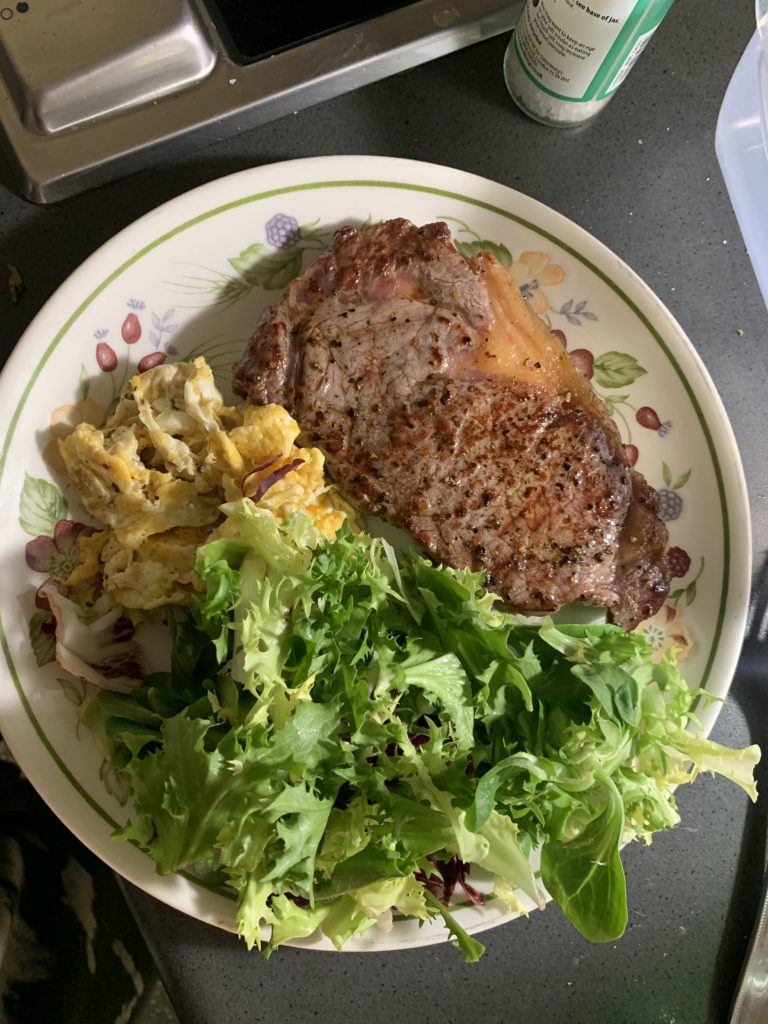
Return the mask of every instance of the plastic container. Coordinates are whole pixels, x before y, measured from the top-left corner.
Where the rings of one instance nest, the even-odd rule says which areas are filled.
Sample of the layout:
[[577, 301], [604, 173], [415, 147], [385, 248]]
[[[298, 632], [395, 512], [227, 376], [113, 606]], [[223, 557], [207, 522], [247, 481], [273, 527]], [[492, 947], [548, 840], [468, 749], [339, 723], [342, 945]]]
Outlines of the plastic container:
[[594, 116], [608, 103], [628, 74], [672, 4], [674, 0], [527, 0], [505, 54], [504, 71], [508, 91], [519, 107], [534, 119], [552, 126], [576, 125]]
[[[716, 152], [732, 204], [765, 302], [768, 307], [768, 32], [763, 39], [759, 27], [736, 68], [725, 95], [718, 118], [715, 140]], [[768, 27], [768, 19], [763, 13], [761, 26], [764, 32]], [[762, 16], [761, 5], [758, 0], [758, 16]]]

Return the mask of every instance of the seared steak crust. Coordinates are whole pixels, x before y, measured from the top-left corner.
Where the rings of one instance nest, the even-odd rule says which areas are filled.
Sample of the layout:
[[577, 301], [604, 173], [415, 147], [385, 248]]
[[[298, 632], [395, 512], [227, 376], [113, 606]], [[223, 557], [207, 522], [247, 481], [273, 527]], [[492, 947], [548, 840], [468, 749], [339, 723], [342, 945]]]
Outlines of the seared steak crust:
[[484, 570], [489, 587], [520, 611], [543, 612], [578, 599], [606, 606], [614, 621], [629, 628], [657, 610], [666, 595], [669, 581], [664, 552], [667, 536], [654, 490], [629, 465], [614, 422], [554, 339], [514, 292], [510, 330], [535, 343], [513, 371], [507, 354], [494, 342], [493, 267], [486, 257], [471, 266], [456, 252], [444, 223], [419, 228], [399, 219], [358, 231], [347, 227], [338, 232], [332, 253], [316, 261], [289, 286], [280, 303], [267, 313], [235, 373], [236, 388], [254, 401], [285, 403], [301, 424], [303, 441], [323, 448], [334, 481], [360, 506], [407, 530], [430, 554], [449, 565]]
[[[408, 221], [395, 219], [359, 232], [348, 226], [337, 231], [331, 252], [313, 263], [288, 286], [280, 303], [269, 311], [235, 371], [234, 388], [257, 403], [292, 401], [294, 389], [305, 390], [304, 371], [317, 372], [313, 363], [325, 364], [331, 352], [355, 344], [357, 352], [344, 351], [345, 365], [359, 359], [361, 374], [380, 353], [385, 357], [397, 356], [401, 388], [407, 392], [410, 378], [420, 379], [426, 370], [418, 361], [428, 359], [428, 372], [435, 372], [472, 326], [472, 344], [490, 317], [488, 296], [452, 243], [450, 232], [444, 223], [431, 224], [417, 230]], [[383, 394], [398, 374], [390, 366], [391, 378], [380, 385]], [[338, 381], [339, 387], [355, 390], [354, 380]], [[434, 345], [435, 353], [425, 350]]]

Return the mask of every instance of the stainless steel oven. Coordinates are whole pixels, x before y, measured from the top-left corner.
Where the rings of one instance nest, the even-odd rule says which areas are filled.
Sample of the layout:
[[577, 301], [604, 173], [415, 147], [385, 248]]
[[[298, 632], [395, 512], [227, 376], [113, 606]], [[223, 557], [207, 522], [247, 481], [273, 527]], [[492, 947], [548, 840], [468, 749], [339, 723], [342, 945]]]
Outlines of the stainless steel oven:
[[21, 192], [34, 201], [51, 202], [145, 165], [162, 147], [198, 147], [512, 28], [520, 4], [505, 0], [372, 0], [368, 3], [334, 0], [311, 6], [304, 0], [268, 3], [243, 0], [0, 0], [0, 138]]

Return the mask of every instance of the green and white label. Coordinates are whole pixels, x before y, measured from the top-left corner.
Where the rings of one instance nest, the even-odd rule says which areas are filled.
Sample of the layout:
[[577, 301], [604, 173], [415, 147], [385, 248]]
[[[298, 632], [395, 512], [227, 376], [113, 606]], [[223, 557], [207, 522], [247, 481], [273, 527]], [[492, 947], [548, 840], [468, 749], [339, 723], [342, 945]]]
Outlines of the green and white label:
[[605, 94], [610, 94], [621, 84], [655, 31], [655, 27], [652, 29], [642, 34], [635, 40], [629, 53], [624, 60], [614, 77], [609, 84], [604, 90]]
[[621, 83], [674, 0], [541, 0], [528, 0], [515, 30], [515, 44], [519, 59], [529, 78], [551, 95], [566, 100], [585, 101], [609, 96]]

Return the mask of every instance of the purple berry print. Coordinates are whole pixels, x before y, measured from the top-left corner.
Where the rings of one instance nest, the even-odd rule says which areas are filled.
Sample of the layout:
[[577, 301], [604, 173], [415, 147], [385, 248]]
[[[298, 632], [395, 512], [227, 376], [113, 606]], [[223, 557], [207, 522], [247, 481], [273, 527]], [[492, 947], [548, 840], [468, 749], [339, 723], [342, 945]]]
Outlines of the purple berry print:
[[265, 224], [266, 237], [269, 244], [278, 249], [289, 249], [299, 241], [299, 225], [295, 217], [281, 213], [277, 213]]
[[661, 519], [665, 522], [673, 521], [679, 518], [681, 514], [683, 506], [683, 502], [681, 497], [676, 491], [664, 488], [658, 490], [658, 494], [660, 505], [660, 513]]

